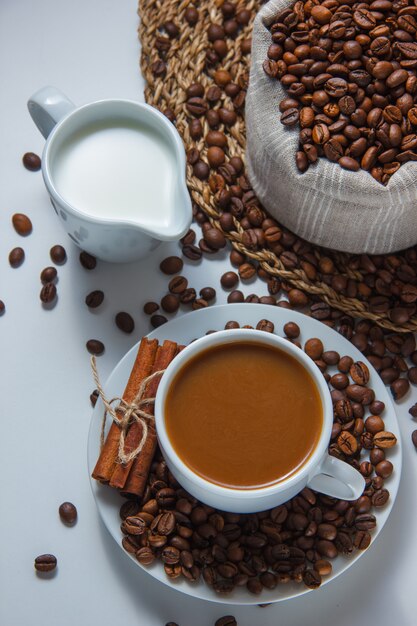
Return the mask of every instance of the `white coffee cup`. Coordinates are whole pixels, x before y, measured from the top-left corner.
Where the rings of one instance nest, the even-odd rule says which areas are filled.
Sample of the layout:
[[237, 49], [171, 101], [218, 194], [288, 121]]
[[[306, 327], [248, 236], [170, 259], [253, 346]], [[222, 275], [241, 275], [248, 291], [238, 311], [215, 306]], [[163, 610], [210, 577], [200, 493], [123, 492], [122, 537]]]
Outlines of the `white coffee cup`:
[[100, 100], [77, 108], [66, 96], [53, 87], [45, 87], [33, 95], [28, 103], [29, 112], [42, 134], [47, 138], [42, 157], [42, 173], [52, 204], [68, 235], [78, 246], [102, 260], [114, 262], [128, 262], [144, 257], [162, 241], [179, 240], [188, 230], [192, 219], [191, 201], [185, 182], [186, 163], [183, 143], [173, 124], [156, 109], [148, 105], [128, 100]]
[[[155, 414], [156, 428], [159, 444], [169, 469], [181, 485], [193, 496], [213, 507], [230, 512], [249, 513], [270, 509], [289, 500], [307, 486], [316, 491], [344, 500], [355, 500], [362, 495], [365, 485], [364, 477], [348, 464], [328, 454], [327, 448], [330, 440], [333, 421], [333, 405], [326, 381], [314, 362], [300, 349], [288, 341], [273, 334], [247, 329], [234, 329], [214, 333], [198, 339], [181, 351], [168, 367], [162, 377], [158, 390], [155, 403]], [[212, 483], [193, 472], [177, 454], [168, 436], [165, 424], [164, 409], [166, 398], [172, 382], [178, 372], [192, 358], [209, 348], [244, 341], [275, 347], [293, 357], [307, 370], [313, 379], [319, 392], [323, 413], [323, 423], [321, 433], [316, 447], [304, 465], [286, 479], [266, 487], [250, 489], [236, 489], [225, 487]], [[197, 421], [198, 419], [198, 407], [194, 407]]]

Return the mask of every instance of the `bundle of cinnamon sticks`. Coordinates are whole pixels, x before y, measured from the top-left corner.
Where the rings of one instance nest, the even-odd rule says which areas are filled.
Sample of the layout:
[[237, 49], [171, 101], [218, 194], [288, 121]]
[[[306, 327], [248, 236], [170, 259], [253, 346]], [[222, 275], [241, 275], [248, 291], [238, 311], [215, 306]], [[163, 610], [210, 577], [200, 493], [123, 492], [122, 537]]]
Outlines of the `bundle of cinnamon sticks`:
[[[152, 422], [148, 427], [148, 433], [144, 446], [138, 455], [131, 461], [125, 464], [118, 461], [118, 454], [121, 430], [119, 426], [114, 421], [110, 428], [92, 475], [94, 479], [118, 489], [125, 495], [142, 497], [157, 445], [156, 431]], [[155, 338], [150, 340], [145, 337], [141, 341], [135, 361], [129, 379], [122, 397], [126, 403], [131, 403], [137, 394], [142, 382], [153, 373], [165, 370], [182, 347], [167, 339], [161, 346]], [[133, 421], [126, 435], [124, 449], [127, 454], [135, 449], [142, 438], [142, 426], [140, 422]], [[144, 394], [147, 399], [155, 397], [161, 376], [156, 376], [147, 383]], [[154, 405], [149, 405], [145, 411], [152, 415]]]

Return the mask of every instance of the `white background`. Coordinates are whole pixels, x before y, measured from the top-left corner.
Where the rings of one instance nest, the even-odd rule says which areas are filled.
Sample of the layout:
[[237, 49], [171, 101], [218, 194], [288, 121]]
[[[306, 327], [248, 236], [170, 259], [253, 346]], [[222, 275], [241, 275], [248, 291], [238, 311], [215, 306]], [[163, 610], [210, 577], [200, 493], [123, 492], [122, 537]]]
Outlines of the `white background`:
[[[99, 263], [96, 270], [88, 273], [79, 265], [77, 249], [65, 235], [52, 210], [39, 173], [27, 172], [20, 161], [25, 151], [41, 153], [44, 142], [27, 113], [26, 100], [36, 90], [47, 83], [59, 87], [77, 104], [105, 97], [143, 99], [143, 85], [139, 70], [136, 0], [0, 0], [0, 73], [2, 94], [0, 103], [0, 297], [6, 304], [6, 313], [0, 320], [0, 454], [2, 495], [0, 513], [0, 626], [60, 626], [87, 625], [162, 626], [171, 619], [182, 626], [210, 626], [219, 616], [233, 612], [241, 625], [318, 626], [328, 622], [344, 626], [368, 624], [411, 626], [416, 623], [417, 504], [416, 485], [417, 456], [409, 437], [415, 425], [406, 411], [417, 398], [415, 389], [398, 408], [403, 438], [404, 468], [399, 495], [391, 517], [374, 547], [347, 573], [326, 587], [297, 600], [261, 609], [230, 607], [197, 601], [162, 586], [137, 568], [112, 540], [100, 522], [90, 489], [86, 464], [86, 443], [91, 411], [88, 396], [93, 387], [85, 341], [93, 336], [104, 341], [107, 353], [98, 361], [104, 379], [121, 357], [150, 328], [141, 308], [145, 301], [162, 297], [168, 280], [157, 270], [160, 260], [177, 249], [175, 245], [163, 245], [146, 261], [122, 266]], [[59, 242], [66, 247], [69, 259], [59, 270], [58, 303], [52, 311], [43, 310], [39, 298], [41, 269], [49, 264], [49, 248]], [[187, 265], [184, 272], [196, 289], [213, 284], [218, 290], [217, 303], [224, 303], [227, 297], [219, 288], [219, 277], [227, 266], [224, 253], [218, 259]], [[34, 556], [47, 552], [57, 554], [59, 565], [55, 576], [45, 581], [36, 576], [33, 567]], [[76, 503], [80, 517], [75, 528], [65, 528], [58, 518], [58, 505], [67, 499]], [[24, 240], [12, 229], [11, 216], [16, 212], [28, 213], [34, 224], [33, 234]], [[118, 310], [128, 310], [136, 320], [135, 334], [126, 336], [114, 326], [113, 317]], [[93, 289], [103, 289], [107, 300], [96, 312], [89, 312], [84, 303], [85, 295]], [[18, 244], [26, 250], [26, 260], [19, 269], [11, 269], [7, 260], [10, 249]], [[265, 285], [246, 285], [244, 292], [265, 293]]]

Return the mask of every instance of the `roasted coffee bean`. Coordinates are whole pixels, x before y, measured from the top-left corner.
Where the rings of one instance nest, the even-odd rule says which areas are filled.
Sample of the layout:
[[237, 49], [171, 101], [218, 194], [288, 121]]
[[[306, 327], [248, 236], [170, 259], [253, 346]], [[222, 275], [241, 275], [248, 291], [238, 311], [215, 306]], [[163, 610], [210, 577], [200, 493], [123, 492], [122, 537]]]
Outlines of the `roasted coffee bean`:
[[216, 290], [210, 287], [205, 287], [200, 290], [199, 294], [204, 300], [208, 302], [212, 300], [216, 297]]
[[211, 228], [206, 230], [204, 234], [204, 238], [210, 248], [214, 250], [218, 250], [224, 248], [226, 244], [226, 238], [220, 230], [216, 228]]
[[237, 622], [234, 616], [228, 615], [216, 619], [215, 626], [237, 626]]
[[152, 315], [154, 313], [159, 309], [159, 305], [155, 302], [148, 302], [144, 304], [143, 309], [144, 313], [148, 315]]
[[222, 275], [220, 281], [223, 288], [228, 289], [232, 289], [239, 282], [239, 278], [237, 274], [235, 272], [229, 271]]
[[28, 152], [23, 155], [22, 160], [24, 167], [30, 171], [37, 171], [41, 169], [41, 161], [40, 157], [36, 154], [32, 152]]
[[399, 400], [405, 396], [410, 388], [410, 384], [408, 379], [402, 378], [398, 378], [390, 385], [390, 389], [393, 396], [394, 400]]
[[66, 252], [64, 247], [60, 245], [54, 245], [50, 250], [50, 255], [51, 259], [55, 264], [60, 265], [61, 265], [65, 263], [67, 258]]
[[414, 430], [411, 436], [413, 444], [417, 450], [417, 430]]
[[89, 270], [93, 270], [96, 266], [97, 263], [96, 258], [85, 251], [82, 251], [79, 256], [79, 258], [80, 262], [84, 269]]
[[261, 319], [258, 323], [256, 327], [257, 330], [261, 330], [266, 332], [273, 333], [274, 331], [274, 323], [269, 320], [265, 319]]
[[99, 393], [97, 389], [95, 389], [90, 395], [90, 401], [93, 408], [94, 408], [97, 402], [99, 395]]
[[369, 371], [365, 363], [359, 361], [354, 363], [351, 367], [349, 372], [352, 379], [354, 383], [361, 385], [366, 385], [369, 381]]
[[46, 283], [42, 288], [40, 294], [40, 298], [43, 304], [49, 304], [53, 303], [57, 296], [57, 292], [56, 287], [53, 283]]
[[304, 350], [308, 356], [314, 360], [320, 359], [322, 355], [323, 351], [323, 344], [320, 339], [316, 338], [312, 338], [307, 341], [304, 346]]
[[166, 317], [162, 315], [156, 314], [150, 318], [150, 322], [153, 328], [157, 328], [164, 324], [168, 321]]
[[[96, 290], [91, 292], [86, 296], [85, 301], [86, 305], [91, 308], [96, 308], [101, 305], [104, 299], [104, 293], [100, 290]], [[49, 268], [52, 269], [54, 268]]]
[[65, 502], [60, 505], [59, 510], [59, 515], [61, 519], [65, 524], [70, 525], [74, 525], [77, 520], [77, 510], [75, 506], [70, 502]]
[[161, 271], [165, 274], [170, 275], [177, 274], [181, 271], [183, 267], [183, 263], [182, 259], [176, 256], [170, 256], [161, 261], [160, 266]]
[[296, 339], [299, 337], [300, 333], [300, 329], [298, 325], [294, 322], [289, 322], [284, 325], [283, 329], [286, 336], [291, 339]]
[[[182, 249], [182, 254], [190, 260], [196, 261], [201, 259], [202, 255], [202, 251], [197, 246], [193, 245], [184, 245]], [[172, 273], [177, 273], [178, 270], [179, 272], [182, 267], [179, 269]]]
[[17, 213], [12, 216], [12, 222], [15, 229], [18, 234], [22, 236], [26, 236], [30, 234], [33, 228], [32, 223], [28, 216], [21, 213]]
[[89, 353], [97, 356], [103, 354], [105, 348], [103, 343], [100, 341], [95, 339], [91, 339], [86, 342], [86, 346]]
[[120, 312], [116, 314], [115, 319], [116, 326], [122, 331], [128, 334], [132, 333], [135, 327], [134, 321], [130, 314], [126, 312]]
[[18, 268], [24, 261], [25, 257], [25, 253], [22, 247], [14, 247], [10, 252], [8, 257], [9, 263], [12, 268]]
[[164, 311], [168, 313], [173, 313], [177, 311], [180, 305], [180, 301], [178, 295], [171, 293], [165, 295], [161, 300], [161, 306]]
[[381, 431], [374, 435], [373, 440], [374, 445], [380, 448], [384, 449], [393, 447], [397, 443], [397, 439], [393, 433], [385, 431]]
[[34, 565], [35, 569], [39, 572], [43, 573], [48, 572], [54, 571], [57, 565], [57, 560], [55, 556], [51, 554], [44, 554], [35, 558]]

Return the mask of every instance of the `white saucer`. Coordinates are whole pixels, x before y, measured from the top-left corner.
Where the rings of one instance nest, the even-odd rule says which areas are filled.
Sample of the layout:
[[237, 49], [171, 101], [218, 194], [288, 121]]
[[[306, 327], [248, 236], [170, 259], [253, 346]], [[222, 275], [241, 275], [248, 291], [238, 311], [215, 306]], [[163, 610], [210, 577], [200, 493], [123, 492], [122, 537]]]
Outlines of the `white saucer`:
[[[260, 319], [266, 318], [274, 323], [276, 333], [283, 336], [283, 325], [289, 321], [295, 321], [301, 328], [300, 340], [303, 344], [307, 338], [316, 337], [321, 338], [326, 350], [336, 350], [342, 355], [349, 355], [355, 360], [361, 360], [366, 363], [370, 371], [370, 386], [374, 389], [377, 399], [383, 401], [386, 407], [382, 416], [387, 430], [394, 432], [399, 442], [388, 455], [394, 466], [393, 475], [385, 482], [390, 494], [390, 499], [384, 507], [373, 511], [377, 519], [377, 526], [372, 535], [371, 548], [386, 522], [394, 504], [400, 481], [402, 458], [400, 431], [392, 401], [386, 388], [376, 371], [363, 355], [345, 338], [325, 325], [300, 313], [268, 305], [244, 303], [214, 306], [180, 316], [167, 323], [150, 333], [149, 337], [162, 341], [167, 339], [186, 344], [210, 330], [222, 330], [228, 320], [235, 320], [241, 325], [249, 324], [255, 327]], [[92, 489], [100, 515], [106, 527], [123, 552], [147, 573], [168, 586], [188, 595], [205, 600], [230, 604], [249, 605], [282, 601], [297, 597], [311, 591], [302, 584], [291, 583], [277, 586], [274, 590], [265, 590], [259, 595], [254, 596], [244, 588], [237, 588], [231, 594], [219, 595], [202, 581], [194, 584], [182, 579], [171, 580], [167, 577], [161, 563], [157, 562], [150, 567], [144, 567], [122, 548], [119, 511], [122, 499], [116, 491], [91, 479]], [[117, 364], [104, 386], [107, 397], [111, 398], [122, 393], [131, 371], [138, 348], [138, 343]], [[88, 438], [88, 466], [90, 477], [99, 454], [100, 431], [103, 412], [103, 405], [99, 399], [93, 412]], [[322, 586], [333, 580], [357, 562], [368, 551], [358, 551], [352, 556], [339, 556], [332, 561], [333, 570], [331, 575], [323, 579]]]

